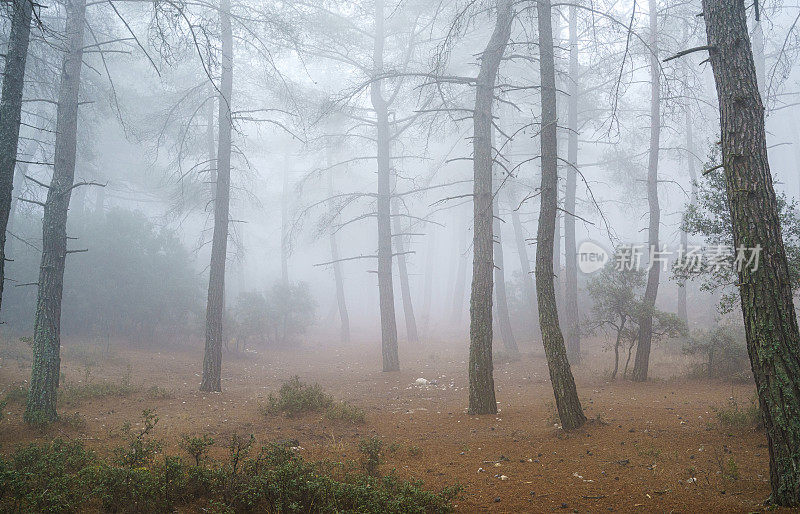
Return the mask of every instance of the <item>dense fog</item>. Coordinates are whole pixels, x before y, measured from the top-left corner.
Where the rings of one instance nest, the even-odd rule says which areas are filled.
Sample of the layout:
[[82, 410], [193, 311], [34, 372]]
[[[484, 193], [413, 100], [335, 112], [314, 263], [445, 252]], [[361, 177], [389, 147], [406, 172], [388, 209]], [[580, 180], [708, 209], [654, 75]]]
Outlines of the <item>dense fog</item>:
[[[451, 381], [417, 371], [447, 364], [458, 370], [456, 406], [472, 415], [497, 413], [509, 394], [495, 396], [494, 375], [541, 364], [555, 393], [556, 428], [581, 428], [590, 391], [618, 380], [733, 380], [744, 392], [756, 384], [771, 452], [798, 462], [797, 410], [776, 407], [790, 390], [796, 403], [800, 343], [793, 303], [800, 280], [800, 94], [798, 69], [800, 6], [782, 1], [540, 1], [304, 0], [59, 1], [42, 4], [13, 0], [2, 8], [0, 31], [5, 60], [0, 120], [0, 221], [8, 218], [3, 245], [0, 376], [19, 363], [2, 385], [27, 390], [26, 422], [54, 420], [59, 383], [61, 354], [75, 349], [132, 360], [127, 373], [159, 373], [159, 359], [138, 368], [141, 355], [177, 355], [193, 363], [179, 380], [188, 391], [224, 392], [243, 383], [238, 374], [255, 362], [272, 378], [305, 366], [312, 382], [329, 365], [407, 373], [394, 388]], [[774, 466], [763, 471], [780, 506], [800, 503], [795, 475]]]

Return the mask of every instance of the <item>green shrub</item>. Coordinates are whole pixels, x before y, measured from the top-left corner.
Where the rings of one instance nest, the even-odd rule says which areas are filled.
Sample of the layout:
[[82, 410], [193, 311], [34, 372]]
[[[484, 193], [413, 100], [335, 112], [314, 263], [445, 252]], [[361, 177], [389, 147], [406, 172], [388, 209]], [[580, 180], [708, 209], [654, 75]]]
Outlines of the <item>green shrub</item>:
[[330, 419], [344, 420], [356, 423], [365, 423], [365, 414], [363, 410], [347, 403], [336, 401], [332, 396], [325, 393], [319, 384], [309, 384], [302, 382], [298, 376], [293, 376], [280, 387], [277, 396], [270, 394], [263, 409], [264, 414], [271, 415], [282, 413], [287, 417], [293, 417], [303, 414], [313, 412], [317, 413], [322, 412]]
[[21, 385], [11, 388], [6, 394], [5, 399], [10, 403], [16, 403], [24, 405], [27, 400], [28, 389], [25, 386]]
[[130, 379], [131, 370], [129, 366], [127, 371], [118, 382], [110, 382], [106, 381], [98, 382], [88, 382], [81, 384], [66, 384], [58, 389], [58, 400], [65, 405], [76, 405], [85, 401], [98, 398], [111, 397], [125, 397], [130, 395], [137, 391], [137, 388], [131, 384]]
[[192, 436], [184, 436], [180, 447], [186, 451], [195, 461], [195, 465], [199, 466], [204, 457], [206, 456], [209, 449], [214, 443], [214, 439], [204, 434], [202, 437]]
[[[253, 437], [231, 439], [229, 461], [204, 460], [202, 465], [186, 465], [179, 457], [163, 455], [163, 459], [150, 459], [146, 465], [133, 467], [99, 459], [79, 442], [54, 441], [44, 445], [31, 445], [16, 451], [9, 461], [0, 456], [0, 512], [67, 512], [90, 511], [121, 512], [168, 512], [179, 510], [226, 512], [303, 512], [428, 513], [452, 511], [452, 501], [461, 492], [459, 487], [449, 487], [438, 493], [424, 490], [420, 482], [402, 480], [392, 474], [380, 478], [357, 472], [340, 463], [308, 463], [287, 445], [269, 444], [252, 457]], [[380, 452], [380, 444], [372, 440], [366, 445]]]
[[372, 436], [374, 437], [362, 439], [359, 443], [358, 447], [359, 451], [362, 455], [361, 465], [364, 472], [369, 476], [375, 477], [379, 475], [379, 467], [382, 462], [382, 456], [383, 440], [376, 436]]
[[132, 469], [145, 466], [151, 463], [152, 459], [161, 448], [160, 442], [152, 439], [150, 435], [159, 419], [153, 410], [147, 409], [142, 412], [143, 426], [137, 433], [133, 431], [130, 423], [126, 423], [123, 429], [123, 435], [127, 440], [127, 445], [113, 449], [119, 465]]
[[87, 492], [85, 482], [79, 477], [96, 462], [96, 457], [79, 442], [70, 442], [56, 439], [51, 442], [41, 446], [31, 444], [16, 451], [8, 463], [4, 459], [0, 465], [0, 511], [12, 510], [40, 512], [72, 512], [79, 511]]
[[735, 398], [730, 398], [725, 407], [719, 408], [713, 408], [720, 423], [726, 427], [735, 428], [760, 428], [762, 423], [760, 408], [755, 397], [751, 401], [741, 405]]

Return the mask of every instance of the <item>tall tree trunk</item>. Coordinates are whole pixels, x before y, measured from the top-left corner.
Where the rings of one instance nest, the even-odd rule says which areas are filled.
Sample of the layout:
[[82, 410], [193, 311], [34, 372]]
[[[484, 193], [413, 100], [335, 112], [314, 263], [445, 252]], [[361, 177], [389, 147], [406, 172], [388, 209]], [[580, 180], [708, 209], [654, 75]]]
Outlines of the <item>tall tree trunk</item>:
[[747, 30], [744, 0], [702, 0], [712, 67], [718, 94], [721, 124], [722, 158], [735, 247], [761, 248], [759, 267], [744, 265], [738, 274], [740, 294], [748, 349], [767, 435], [770, 458], [770, 476], [773, 502], [782, 506], [800, 506], [800, 340], [776, 199], [768, 160], [763, 106], [756, 82], [756, 73]]
[[230, 180], [231, 168], [231, 136], [232, 128], [231, 111], [233, 72], [233, 41], [230, 10], [230, 0], [221, 0], [219, 12], [222, 44], [222, 57], [218, 120], [218, 140], [216, 188], [214, 200], [214, 227], [213, 231], [206, 319], [206, 336], [201, 391], [221, 392], [222, 347], [224, 339], [225, 275], [229, 221]]
[[[388, 106], [382, 92], [382, 80], [376, 80], [371, 83], [370, 90], [371, 102], [376, 115], [377, 141], [378, 192], [377, 205], [378, 241], [378, 280], [381, 323], [383, 371], [399, 371], [399, 362], [396, 319], [394, 300], [392, 266], [391, 189], [392, 176], [391, 165], [391, 142], [389, 124]], [[383, 74], [385, 34], [384, 20], [385, 0], [375, 0], [375, 34], [373, 54], [374, 75]]]
[[423, 324], [423, 333], [425, 338], [430, 339], [430, 330], [431, 308], [434, 273], [434, 266], [437, 244], [436, 246], [437, 237], [432, 232], [428, 234], [428, 246], [426, 254], [426, 269], [424, 279], [423, 296], [423, 310], [422, 314]]
[[405, 252], [405, 237], [401, 235], [402, 230], [397, 202], [393, 205], [394, 229], [395, 233], [394, 242], [397, 255], [398, 271], [400, 282], [404, 316], [406, 327], [406, 337], [409, 342], [419, 342], [419, 338], [408, 276], [407, 263]]
[[63, 288], [63, 280], [67, 250], [66, 226], [70, 198], [74, 183], [78, 122], [78, 107], [83, 50], [83, 35], [85, 19], [85, 0], [66, 0], [65, 52], [62, 67], [57, 108], [56, 135], [53, 173], [44, 208], [42, 250], [34, 328], [33, 357], [31, 380], [24, 417], [26, 422], [40, 423], [53, 421], [57, 418], [56, 403], [60, 369], [60, 323]]
[[480, 58], [480, 69], [476, 83], [476, 95], [473, 116], [473, 166], [474, 178], [473, 215], [474, 219], [473, 240], [473, 270], [470, 305], [469, 412], [471, 414], [493, 414], [497, 412], [493, 375], [492, 350], [493, 326], [492, 322], [493, 262], [493, 189], [492, 112], [495, 84], [499, 66], [509, 39], [513, 17], [511, 0], [496, 0], [497, 13], [495, 26], [490, 39]]
[[[333, 267], [337, 301], [339, 316], [341, 324], [340, 334], [341, 342], [346, 343], [350, 343], [350, 325], [343, 283], [342, 263], [340, 261], [338, 245], [335, 230], [331, 229], [329, 237], [330, 242], [332, 265]], [[329, 149], [328, 154], [328, 192], [330, 197], [334, 194], [333, 183], [333, 173], [329, 170], [333, 165], [331, 153]]]
[[652, 311], [655, 306], [659, 283], [661, 266], [659, 262], [655, 262], [655, 252], [659, 251], [660, 210], [658, 195], [658, 167], [660, 136], [660, 65], [658, 57], [658, 23], [657, 0], [649, 0], [651, 96], [650, 123], [650, 141], [647, 186], [647, 191], [649, 210], [649, 224], [648, 235], [650, 267], [643, 301], [645, 308], [640, 320], [638, 340], [632, 376], [634, 381], [646, 381], [648, 377], [649, 363], [652, 338]]
[[[527, 252], [527, 245], [522, 225], [518, 211], [513, 208], [511, 212], [512, 223], [515, 235], [515, 240], [517, 249], [525, 292], [528, 300], [530, 313], [538, 313], [538, 301], [536, 295], [536, 287]], [[538, 336], [541, 337], [540, 330]]]
[[494, 217], [493, 222], [493, 229], [495, 242], [494, 249], [494, 287], [495, 291], [497, 321], [500, 331], [501, 338], [505, 349], [512, 356], [518, 356], [519, 352], [512, 328], [509, 315], [505, 280], [504, 273], [504, 258], [501, 226], [502, 222], [499, 217], [499, 194], [494, 195], [493, 206]]
[[458, 262], [453, 292], [451, 317], [451, 321], [455, 326], [460, 326], [464, 308], [464, 300], [466, 285], [467, 265], [468, 259], [465, 253], [468, 249], [466, 236], [467, 232], [463, 226], [460, 226], [457, 219], [456, 225], [458, 232], [458, 239], [457, 258]]
[[283, 167], [281, 203], [281, 282], [283, 286], [288, 286], [289, 282], [288, 265], [289, 248], [288, 229], [288, 211], [290, 190], [289, 177], [289, 161], [288, 156], [284, 158]]
[[569, 6], [569, 44], [568, 125], [568, 162], [566, 168], [566, 187], [564, 205], [565, 258], [566, 262], [565, 275], [565, 303], [564, 307], [567, 351], [570, 362], [576, 364], [581, 362], [581, 347], [578, 306], [577, 259], [576, 231], [575, 226], [578, 153], [578, 119], [579, 71], [577, 37], [577, 15], [575, 6]]
[[557, 140], [557, 109], [551, 13], [550, 0], [537, 0], [541, 83], [541, 160], [542, 164], [541, 203], [537, 236], [536, 281], [540, 326], [558, 413], [564, 430], [569, 430], [583, 425], [586, 419], [581, 407], [567, 355], [563, 337], [559, 324], [554, 285], [553, 254], [557, 204], [558, 173]]
[[[691, 182], [690, 206], [694, 205], [696, 201], [697, 187], [697, 179], [696, 168], [697, 160], [695, 156], [695, 151], [693, 137], [693, 122], [690, 107], [687, 105], [685, 134], [686, 132], [686, 160]], [[688, 324], [687, 292], [685, 284], [679, 284], [678, 295], [678, 314], [681, 319]], [[681, 245], [684, 250], [688, 247], [688, 236], [686, 232], [682, 230], [680, 235], [681, 241]]]
[[6, 61], [3, 77], [2, 92], [0, 98], [0, 301], [1, 303], [5, 278], [6, 246], [6, 238], [9, 216], [11, 211], [14, 176], [18, 148], [25, 69], [29, 43], [33, 0], [12, 0], [11, 4], [13, 9]]

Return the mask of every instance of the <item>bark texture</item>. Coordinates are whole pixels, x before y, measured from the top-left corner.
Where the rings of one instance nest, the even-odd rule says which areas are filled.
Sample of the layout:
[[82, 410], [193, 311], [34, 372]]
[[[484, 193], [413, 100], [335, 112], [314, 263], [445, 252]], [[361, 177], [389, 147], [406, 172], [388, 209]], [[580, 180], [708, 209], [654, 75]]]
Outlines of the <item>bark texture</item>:
[[3, 75], [2, 93], [0, 97], [0, 302], [1, 302], [5, 279], [6, 245], [6, 237], [9, 218], [11, 211], [14, 176], [18, 147], [25, 71], [30, 35], [30, 29], [32, 14], [32, 0], [12, 0], [12, 16], [5, 67]]
[[24, 417], [27, 423], [46, 423], [57, 419], [56, 404], [60, 370], [60, 322], [62, 302], [64, 272], [67, 253], [67, 241], [66, 226], [70, 198], [74, 183], [78, 122], [78, 107], [83, 51], [83, 40], [85, 16], [85, 0], [66, 0], [65, 5], [66, 15], [65, 38], [66, 51], [63, 58], [57, 107], [56, 135], [53, 173], [44, 208], [42, 251], [34, 326], [33, 359], [30, 388], [28, 395]]
[[551, 14], [550, 0], [539, 0], [537, 4], [541, 82], [542, 127], [540, 136], [542, 170], [540, 215], [537, 235], [536, 282], [540, 324], [557, 410], [564, 430], [574, 429], [584, 424], [586, 419], [581, 407], [567, 355], [563, 337], [559, 324], [554, 284], [553, 255], [553, 242], [556, 222], [558, 174], [557, 110]]
[[568, 154], [566, 170], [566, 183], [564, 203], [564, 234], [565, 256], [565, 297], [564, 308], [567, 355], [573, 365], [581, 362], [581, 349], [578, 302], [577, 251], [575, 221], [577, 180], [579, 72], [577, 37], [577, 14], [575, 6], [569, 6], [569, 68], [568, 91]]
[[649, 5], [651, 98], [650, 115], [650, 143], [648, 163], [647, 192], [649, 211], [648, 241], [650, 265], [643, 302], [645, 307], [639, 323], [639, 332], [632, 376], [634, 381], [646, 381], [648, 377], [650, 355], [652, 339], [652, 310], [654, 309], [659, 285], [661, 267], [659, 263], [653, 262], [654, 254], [659, 248], [660, 211], [658, 195], [658, 166], [661, 122], [660, 95], [660, 63], [658, 57], [658, 23], [657, 0], [650, 0]]
[[231, 135], [232, 129], [231, 110], [233, 75], [233, 41], [229, 0], [221, 0], [219, 12], [222, 44], [222, 53], [218, 121], [218, 140], [216, 186], [214, 201], [214, 223], [207, 304], [205, 346], [201, 391], [216, 392], [221, 391], [222, 349], [224, 338], [225, 278], [229, 221], [230, 182], [231, 168]]
[[493, 325], [492, 320], [493, 273], [494, 264], [493, 257], [493, 195], [492, 114], [495, 84], [500, 63], [509, 39], [513, 17], [511, 0], [497, 0], [495, 26], [489, 41], [480, 58], [480, 69], [476, 83], [476, 96], [473, 114], [473, 170], [474, 174], [473, 207], [474, 226], [473, 233], [473, 269], [470, 304], [469, 414], [493, 414], [497, 412], [493, 375], [492, 350]]
[[[391, 143], [387, 100], [383, 96], [381, 79], [371, 82], [370, 91], [371, 103], [376, 116], [378, 189], [377, 208], [378, 242], [378, 277], [381, 329], [383, 371], [394, 371], [399, 370], [398, 344], [394, 298], [392, 268], [391, 188]], [[373, 63], [375, 76], [383, 73], [384, 61], [385, 25], [385, 0], [375, 0], [375, 42], [373, 50]]]
[[745, 265], [739, 274], [739, 287], [748, 349], [767, 435], [770, 458], [770, 476], [773, 503], [783, 506], [800, 506], [800, 340], [775, 194], [768, 161], [763, 104], [759, 93], [754, 62], [747, 31], [746, 8], [744, 0], [702, 0], [710, 55], [719, 100], [722, 152], [728, 201], [733, 225], [734, 246], [762, 247], [758, 269]]

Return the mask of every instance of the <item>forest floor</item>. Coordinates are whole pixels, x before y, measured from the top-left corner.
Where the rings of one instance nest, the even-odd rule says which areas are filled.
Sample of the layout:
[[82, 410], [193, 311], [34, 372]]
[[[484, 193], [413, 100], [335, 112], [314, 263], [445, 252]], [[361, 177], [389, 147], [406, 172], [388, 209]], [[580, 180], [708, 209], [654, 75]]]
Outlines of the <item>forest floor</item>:
[[[685, 378], [682, 358], [655, 353], [652, 367], [662, 376], [644, 384], [608, 380], [606, 354], [593, 364], [574, 368], [581, 400], [590, 422], [583, 428], [567, 434], [557, 427], [547, 369], [540, 346], [515, 362], [494, 365], [499, 412], [496, 416], [467, 416], [466, 348], [440, 348], [432, 344], [401, 350], [402, 372], [381, 373], [378, 346], [333, 349], [307, 348], [300, 351], [269, 351], [224, 357], [223, 394], [199, 393], [201, 348], [163, 351], [118, 349], [67, 344], [63, 351], [64, 388], [73, 390], [58, 407], [64, 420], [42, 431], [32, 430], [21, 423], [22, 403], [9, 402], [0, 429], [0, 451], [8, 453], [21, 444], [61, 437], [81, 440], [103, 454], [120, 443], [119, 432], [126, 421], [136, 425], [144, 409], [154, 408], [160, 419], [153, 433], [173, 455], [182, 453], [178, 446], [182, 436], [208, 434], [218, 442], [214, 449], [222, 457], [224, 442], [234, 434], [253, 434], [258, 442], [297, 439], [305, 459], [358, 460], [357, 444], [362, 438], [377, 435], [384, 439], [385, 460], [380, 471], [423, 480], [426, 488], [437, 490], [458, 483], [465, 489], [456, 503], [458, 511], [596, 512], [603, 511], [644, 512], [749, 512], [762, 510], [769, 494], [768, 453], [764, 433], [749, 427], [736, 428], [722, 424], [715, 413], [733, 400], [747, 406], [755, 394], [752, 383], [724, 383]], [[366, 424], [337, 421], [313, 414], [290, 419], [264, 415], [259, 407], [292, 374], [321, 385], [327, 393], [365, 409]], [[3, 394], [25, 383], [31, 370], [24, 343], [5, 343], [0, 353], [0, 390]], [[117, 385], [91, 398], [79, 393], [85, 383]], [[414, 385], [417, 378], [439, 382], [430, 386]]]

